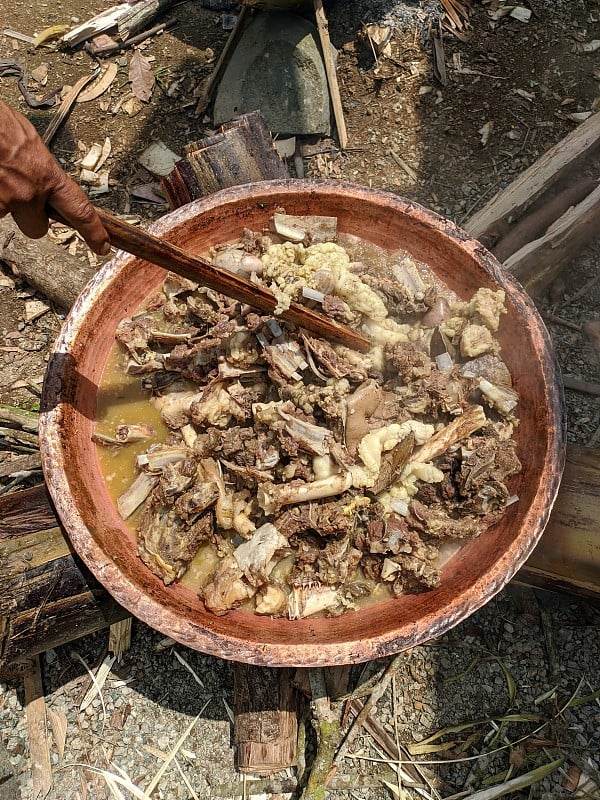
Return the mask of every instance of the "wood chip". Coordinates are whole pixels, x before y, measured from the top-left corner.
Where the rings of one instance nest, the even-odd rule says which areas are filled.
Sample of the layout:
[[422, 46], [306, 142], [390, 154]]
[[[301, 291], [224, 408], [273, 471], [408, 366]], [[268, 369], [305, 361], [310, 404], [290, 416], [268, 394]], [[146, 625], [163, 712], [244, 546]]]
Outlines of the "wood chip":
[[58, 752], [59, 758], [62, 761], [64, 754], [67, 732], [68, 722], [65, 714], [61, 709], [48, 708], [47, 711], [49, 721], [51, 726], [55, 744]]
[[115, 661], [115, 657], [107, 655], [96, 672], [94, 681], [82, 699], [79, 710], [82, 712], [87, 708], [102, 689]]
[[25, 302], [25, 321], [28, 323], [33, 321], [42, 316], [50, 310], [50, 307], [41, 301], [35, 300], [30, 300]]

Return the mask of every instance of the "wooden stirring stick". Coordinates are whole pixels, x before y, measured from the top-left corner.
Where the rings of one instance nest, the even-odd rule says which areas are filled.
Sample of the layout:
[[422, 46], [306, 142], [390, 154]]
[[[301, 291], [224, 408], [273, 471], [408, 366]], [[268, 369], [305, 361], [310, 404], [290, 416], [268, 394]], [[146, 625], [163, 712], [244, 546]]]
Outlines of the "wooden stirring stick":
[[[217, 267], [205, 259], [186, 252], [180, 248], [124, 221], [101, 209], [95, 208], [114, 246], [193, 281], [267, 313], [273, 313], [278, 301], [269, 290], [238, 275]], [[339, 343], [362, 352], [367, 352], [371, 346], [370, 341], [358, 332], [296, 302], [292, 302], [289, 308], [277, 316], [282, 319], [307, 330], [316, 335]], [[57, 217], [50, 208], [50, 215]]]

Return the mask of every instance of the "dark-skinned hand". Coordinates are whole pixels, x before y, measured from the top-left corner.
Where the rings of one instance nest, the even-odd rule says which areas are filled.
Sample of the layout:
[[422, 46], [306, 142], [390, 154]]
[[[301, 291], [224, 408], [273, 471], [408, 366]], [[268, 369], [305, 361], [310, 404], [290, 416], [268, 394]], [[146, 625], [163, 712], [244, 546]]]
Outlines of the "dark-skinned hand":
[[64, 220], [81, 234], [91, 249], [98, 254], [105, 255], [110, 251], [109, 237], [87, 196], [64, 172], [51, 154], [30, 122], [22, 115], [0, 100], [0, 217], [10, 213], [23, 233], [32, 238], [40, 238], [47, 232], [49, 220], [47, 212], [48, 207], [54, 208]]

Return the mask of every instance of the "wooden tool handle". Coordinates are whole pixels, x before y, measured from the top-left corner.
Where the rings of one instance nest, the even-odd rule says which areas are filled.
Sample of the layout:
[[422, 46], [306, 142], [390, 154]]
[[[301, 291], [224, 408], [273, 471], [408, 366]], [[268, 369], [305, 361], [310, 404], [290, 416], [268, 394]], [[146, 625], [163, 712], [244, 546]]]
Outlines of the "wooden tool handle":
[[[277, 299], [269, 290], [229, 271], [218, 268], [205, 259], [188, 253], [178, 247], [124, 221], [97, 207], [97, 212], [114, 246], [143, 259], [267, 313], [273, 313], [277, 304]], [[318, 336], [337, 342], [361, 352], [367, 352], [372, 345], [367, 338], [347, 326], [338, 323], [296, 302], [292, 302], [289, 308], [277, 316], [281, 319], [303, 328]], [[50, 214], [56, 218], [51, 209]]]

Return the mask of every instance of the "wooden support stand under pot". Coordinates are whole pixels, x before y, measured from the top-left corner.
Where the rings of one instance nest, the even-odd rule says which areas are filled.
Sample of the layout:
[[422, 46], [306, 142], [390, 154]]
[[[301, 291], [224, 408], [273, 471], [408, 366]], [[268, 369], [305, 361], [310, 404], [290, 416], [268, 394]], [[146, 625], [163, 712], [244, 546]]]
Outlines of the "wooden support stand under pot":
[[[37, 654], [130, 617], [93, 577], [73, 551], [53, 509], [44, 486], [0, 497], [0, 579], [3, 590], [0, 596], [0, 668], [25, 669]], [[570, 445], [563, 482], [549, 524], [536, 550], [516, 577], [516, 582], [600, 598], [600, 535], [598, 513], [600, 489], [600, 452]], [[234, 665], [235, 720], [234, 729], [238, 768], [244, 772], [267, 775], [294, 764], [297, 723], [295, 700], [289, 671]], [[288, 172], [274, 150], [269, 132], [259, 113], [245, 116], [225, 126], [219, 134], [189, 146], [185, 158], [165, 181], [164, 188], [173, 207], [225, 187], [268, 178], [282, 178]], [[26, 278], [36, 289], [45, 286], [57, 304], [67, 309], [89, 276], [70, 263], [62, 249], [52, 252], [48, 242], [29, 242], [30, 251], [43, 246], [44, 256], [36, 270], [33, 258], [29, 257]], [[16, 234], [0, 253], [0, 257], [18, 269], [20, 258], [25, 256], [26, 247]], [[2, 220], [0, 235], [9, 233], [10, 221]]]

